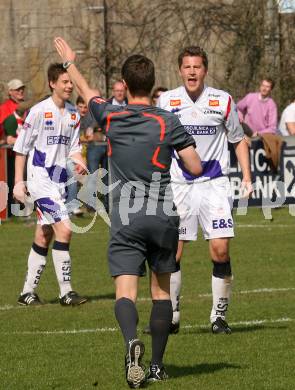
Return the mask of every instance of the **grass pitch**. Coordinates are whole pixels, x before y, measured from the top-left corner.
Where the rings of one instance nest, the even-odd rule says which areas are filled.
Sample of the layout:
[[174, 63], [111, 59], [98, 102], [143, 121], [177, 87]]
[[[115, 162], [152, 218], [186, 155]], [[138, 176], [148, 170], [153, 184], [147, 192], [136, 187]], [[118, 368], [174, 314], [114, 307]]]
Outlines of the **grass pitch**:
[[[236, 237], [231, 244], [231, 254], [235, 279], [232, 300], [227, 318], [233, 329], [233, 335], [214, 335], [210, 334], [209, 317], [211, 306], [211, 267], [207, 244], [200, 236], [198, 241], [186, 246], [182, 264], [183, 278], [181, 317], [181, 332], [170, 337], [166, 353], [165, 364], [170, 378], [168, 382], [149, 385], [151, 389], [252, 390], [293, 390], [295, 386], [294, 374], [295, 306], [295, 223], [295, 218], [290, 215], [286, 207], [273, 212], [274, 221], [265, 220], [260, 209], [249, 209], [247, 216], [235, 216], [236, 226]], [[0, 286], [0, 389], [34, 390], [127, 389], [124, 374], [124, 350], [123, 341], [113, 314], [114, 292], [112, 281], [108, 274], [106, 256], [108, 237], [108, 227], [99, 219], [86, 234], [74, 234], [71, 246], [73, 265], [72, 281], [74, 289], [89, 297], [89, 302], [78, 308], [61, 307], [57, 300], [58, 288], [50, 255], [37, 293], [46, 304], [37, 308], [17, 306], [16, 302], [24, 280], [27, 257], [33, 237], [34, 226], [29, 226], [22, 221], [14, 220], [0, 224], [1, 281]], [[140, 318], [138, 333], [146, 345], [145, 364], [149, 365], [150, 351], [150, 337], [141, 333], [148, 321], [150, 304], [147, 278], [142, 278], [137, 306]], [[84, 227], [90, 222], [89, 217], [74, 221]]]

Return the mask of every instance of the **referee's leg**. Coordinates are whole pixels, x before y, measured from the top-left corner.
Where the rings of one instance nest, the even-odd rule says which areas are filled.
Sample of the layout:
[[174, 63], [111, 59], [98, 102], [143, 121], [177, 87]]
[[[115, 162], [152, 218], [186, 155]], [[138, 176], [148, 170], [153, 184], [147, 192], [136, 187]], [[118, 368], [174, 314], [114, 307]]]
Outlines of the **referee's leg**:
[[150, 325], [152, 340], [152, 353], [151, 366], [158, 366], [160, 370], [163, 366], [163, 358], [169, 335], [173, 312], [170, 296], [170, 278], [171, 274], [169, 273], [158, 274], [152, 271], [151, 278], [151, 288], [152, 302], [153, 302], [150, 319]]

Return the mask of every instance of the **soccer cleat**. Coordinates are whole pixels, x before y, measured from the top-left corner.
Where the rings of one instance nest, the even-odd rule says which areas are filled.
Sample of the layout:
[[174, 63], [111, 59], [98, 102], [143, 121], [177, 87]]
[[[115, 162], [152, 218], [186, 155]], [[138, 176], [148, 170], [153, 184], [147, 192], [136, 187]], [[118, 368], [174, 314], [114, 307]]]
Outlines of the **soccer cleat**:
[[87, 300], [87, 298], [79, 296], [75, 291], [70, 291], [62, 297], [60, 299], [60, 304], [63, 306], [75, 306], [80, 305], [86, 302]]
[[212, 333], [214, 334], [218, 334], [222, 333], [227, 334], [231, 334], [231, 329], [225, 320], [224, 321], [221, 317], [217, 317], [215, 321], [215, 322], [212, 323]]
[[180, 332], [179, 331], [180, 325], [178, 321], [178, 323], [174, 323], [172, 322], [170, 326], [170, 332], [168, 333], [172, 334], [176, 334]]
[[129, 341], [128, 351], [126, 355], [125, 360], [126, 379], [128, 384], [130, 388], [137, 388], [141, 387], [144, 383], [146, 379], [144, 368], [141, 362], [145, 349], [143, 342], [138, 339], [134, 339]]
[[[179, 333], [180, 324], [178, 323], [173, 323], [173, 321], [170, 325], [169, 335], [170, 334], [175, 334]], [[144, 334], [148, 334], [151, 335], [151, 330], [149, 325], [148, 325], [144, 328], [143, 332]]]
[[39, 298], [37, 294], [33, 293], [27, 293], [20, 295], [20, 296], [17, 302], [19, 305], [28, 306], [34, 306], [41, 305], [42, 303]]
[[149, 370], [148, 376], [147, 377], [147, 381], [149, 382], [153, 382], [166, 380], [169, 378], [163, 365], [161, 368], [157, 365], [155, 364], [151, 364]]

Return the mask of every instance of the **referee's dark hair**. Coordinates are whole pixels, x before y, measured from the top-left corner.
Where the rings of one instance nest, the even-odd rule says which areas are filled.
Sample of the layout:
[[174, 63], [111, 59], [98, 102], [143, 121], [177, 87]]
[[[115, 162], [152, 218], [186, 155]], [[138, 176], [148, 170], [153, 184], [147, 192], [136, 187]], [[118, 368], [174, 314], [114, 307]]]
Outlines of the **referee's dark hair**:
[[154, 65], [152, 61], [146, 57], [142, 55], [132, 55], [125, 61], [122, 67], [122, 78], [126, 83], [129, 90], [132, 96], [140, 96], [138, 97], [146, 96], [150, 94], [155, 82], [155, 72]]
[[183, 60], [183, 58], [187, 56], [195, 57], [201, 57], [202, 59], [203, 64], [205, 67], [207, 71], [208, 69], [208, 60], [207, 53], [201, 47], [197, 46], [187, 46], [189, 47], [185, 47], [179, 54], [178, 59], [178, 64], [179, 68], [181, 67]]

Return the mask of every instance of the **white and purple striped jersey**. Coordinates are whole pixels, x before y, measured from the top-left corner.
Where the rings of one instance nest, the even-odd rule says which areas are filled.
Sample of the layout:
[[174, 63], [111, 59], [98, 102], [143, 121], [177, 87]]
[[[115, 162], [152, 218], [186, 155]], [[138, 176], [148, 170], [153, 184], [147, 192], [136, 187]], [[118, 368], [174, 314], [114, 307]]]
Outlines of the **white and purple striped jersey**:
[[184, 86], [162, 93], [158, 100], [158, 106], [177, 115], [180, 121], [188, 133], [193, 136], [202, 162], [203, 172], [201, 176], [194, 176], [187, 172], [184, 167], [176, 152], [174, 152], [174, 156], [171, 167], [171, 180], [175, 183], [185, 183], [189, 184], [197, 182], [202, 182], [226, 175], [229, 171], [228, 141], [235, 144], [244, 138], [244, 132], [240, 124], [236, 107], [231, 96], [224, 91], [212, 88], [205, 85], [202, 93], [194, 103], [187, 93]]
[[66, 165], [67, 158], [73, 154], [81, 151], [79, 140], [79, 130], [80, 118], [78, 113], [74, 106], [70, 103], [66, 102], [63, 114], [51, 98], [51, 96], [35, 105], [31, 108], [15, 144], [14, 151], [24, 155], [28, 155], [28, 179], [39, 181], [40, 193], [44, 196], [46, 189], [42, 190], [42, 184], [44, 180], [49, 180], [57, 184], [63, 184], [67, 182]]

